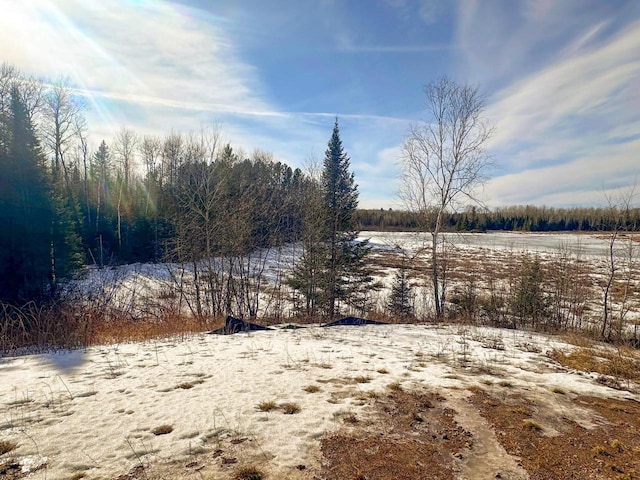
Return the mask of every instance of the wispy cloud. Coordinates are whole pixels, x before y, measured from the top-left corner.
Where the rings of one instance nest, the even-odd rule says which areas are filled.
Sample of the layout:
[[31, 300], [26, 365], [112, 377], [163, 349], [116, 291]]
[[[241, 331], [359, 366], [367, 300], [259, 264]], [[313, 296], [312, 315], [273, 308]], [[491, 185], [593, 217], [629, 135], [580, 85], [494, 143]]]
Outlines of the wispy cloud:
[[[640, 137], [640, 25], [637, 11], [622, 19], [597, 10], [621, 5], [595, 4], [592, 12], [578, 2], [551, 2], [544, 0], [530, 0], [505, 11], [498, 9], [496, 2], [465, 1], [461, 3], [459, 42], [462, 54], [462, 71], [496, 89], [485, 112], [497, 127], [489, 146], [501, 165], [501, 175], [487, 185], [486, 196], [494, 203], [545, 203], [553, 205], [596, 204], [601, 198], [604, 183], [614, 189], [633, 180], [638, 171], [637, 141]], [[566, 21], [565, 29], [556, 28]]]
[[459, 47], [454, 45], [442, 44], [420, 45], [359, 45], [349, 42], [342, 41], [339, 46], [339, 50], [343, 52], [354, 53], [412, 53], [431, 52], [453, 50]]
[[[490, 181], [486, 186], [485, 194], [490, 205], [526, 204], [531, 203], [558, 206], [574, 206], [582, 204], [600, 205], [605, 202], [604, 191], [610, 192], [625, 188], [638, 180], [637, 152], [640, 151], [640, 139], [611, 147], [603, 146], [592, 151], [590, 155], [584, 155], [566, 163], [539, 168], [532, 168], [500, 176]], [[636, 158], [635, 162], [629, 160]]]
[[554, 64], [506, 89], [497, 95], [486, 113], [498, 122], [497, 134], [493, 140], [493, 146], [499, 146], [511, 141], [539, 139], [541, 134], [551, 130], [569, 116], [576, 121], [582, 118], [612, 116], [616, 123], [604, 122], [602, 134], [606, 136], [609, 128], [633, 115], [629, 101], [638, 100], [637, 90], [633, 91], [633, 86], [640, 76], [640, 22], [636, 22], [607, 44], [599, 48]]
[[[141, 1], [106, 0], [101, 2], [79, 2], [71, 0], [27, 0], [17, 7], [2, 8], [3, 18], [0, 22], [4, 38], [15, 38], [15, 42], [0, 42], [0, 55], [28, 71], [34, 64], [50, 75], [61, 72], [68, 73], [85, 94], [99, 98], [196, 109], [216, 107], [222, 110], [256, 113], [274, 111], [264, 99], [254, 69], [240, 60], [223, 29], [210, 19], [202, 20], [195, 11], [185, 8], [178, 9], [167, 2], [145, 0]], [[2, 6], [13, 1], [2, 0]]]

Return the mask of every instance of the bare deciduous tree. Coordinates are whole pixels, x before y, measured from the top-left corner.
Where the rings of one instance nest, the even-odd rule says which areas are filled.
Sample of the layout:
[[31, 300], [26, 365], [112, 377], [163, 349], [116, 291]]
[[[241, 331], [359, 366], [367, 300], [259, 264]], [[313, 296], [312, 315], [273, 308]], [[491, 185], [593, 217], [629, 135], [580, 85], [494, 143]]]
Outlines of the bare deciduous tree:
[[124, 188], [128, 190], [131, 185], [131, 173], [134, 168], [135, 156], [138, 144], [138, 137], [135, 131], [124, 126], [123, 125], [117, 133], [113, 144], [114, 146], [114, 151], [121, 166], [124, 177]]
[[446, 297], [446, 272], [441, 261], [445, 247], [441, 233], [443, 228], [443, 219], [446, 212], [460, 206], [461, 200], [478, 203], [473, 191], [487, 179], [486, 172], [491, 163], [484, 146], [493, 132], [482, 116], [484, 98], [475, 87], [460, 85], [446, 77], [426, 86], [428, 119], [417, 125], [411, 126], [409, 133], [402, 146], [401, 163], [401, 178], [402, 186], [400, 194], [408, 209], [419, 214], [424, 229], [431, 234], [431, 273], [433, 285], [433, 295], [437, 318], [443, 317]]
[[[616, 333], [621, 340], [625, 333], [624, 321], [629, 309], [629, 300], [634, 290], [632, 274], [637, 266], [637, 247], [634, 243], [631, 232], [624, 243], [619, 241], [625, 233], [635, 231], [635, 226], [630, 224], [630, 214], [634, 204], [636, 184], [635, 184], [615, 194], [604, 192], [608, 205], [608, 217], [613, 220], [610, 229], [607, 247], [606, 264], [606, 275], [601, 285], [603, 293], [603, 318], [601, 336], [608, 340], [612, 339], [614, 321], [617, 321]], [[614, 319], [614, 299], [619, 307], [618, 319]], [[622, 285], [616, 284], [622, 275]], [[618, 298], [613, 297], [616, 292]]]
[[85, 106], [75, 93], [69, 79], [63, 78], [51, 85], [45, 95], [44, 104], [44, 126], [43, 133], [45, 144], [53, 155], [53, 171], [56, 176], [62, 168], [65, 180], [68, 185], [68, 166], [65, 162], [65, 154], [73, 145], [78, 133], [86, 128], [83, 113]]

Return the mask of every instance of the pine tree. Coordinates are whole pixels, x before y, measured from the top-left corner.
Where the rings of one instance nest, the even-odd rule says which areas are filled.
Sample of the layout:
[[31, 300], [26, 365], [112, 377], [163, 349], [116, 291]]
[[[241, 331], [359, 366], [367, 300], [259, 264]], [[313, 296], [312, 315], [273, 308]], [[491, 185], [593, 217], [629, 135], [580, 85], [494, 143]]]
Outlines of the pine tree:
[[0, 299], [12, 302], [22, 302], [42, 297], [46, 289], [49, 280], [51, 229], [54, 214], [43, 156], [26, 108], [22, 101], [18, 87], [14, 85], [10, 94], [10, 107], [0, 119], [2, 134], [0, 153], [0, 221], [3, 227], [0, 231]]
[[322, 191], [319, 183], [311, 179], [303, 191], [303, 227], [301, 237], [303, 252], [299, 260], [294, 266], [292, 275], [288, 282], [293, 289], [301, 293], [304, 300], [294, 299], [294, 306], [297, 311], [304, 314], [311, 319], [315, 319], [320, 312], [322, 305], [322, 291], [327, 255], [327, 249], [324, 241], [326, 237], [324, 232], [325, 226]]
[[371, 281], [371, 277], [357, 275], [358, 268], [363, 266], [362, 260], [369, 252], [368, 242], [356, 243], [357, 236], [355, 214], [358, 204], [358, 193], [353, 173], [349, 171], [350, 161], [343, 147], [339, 132], [338, 119], [336, 118], [331, 138], [325, 153], [324, 168], [322, 175], [322, 188], [324, 196], [324, 206], [327, 253], [326, 272], [324, 276], [324, 291], [327, 315], [332, 318], [338, 313], [340, 301], [347, 300], [354, 289], [354, 285], [349, 283], [349, 276], [353, 282], [358, 278], [366, 283]]
[[409, 280], [406, 266], [403, 264], [396, 274], [392, 286], [392, 288], [387, 306], [390, 314], [398, 316], [403, 320], [413, 316], [414, 310], [412, 302], [413, 298], [413, 290], [409, 282]]

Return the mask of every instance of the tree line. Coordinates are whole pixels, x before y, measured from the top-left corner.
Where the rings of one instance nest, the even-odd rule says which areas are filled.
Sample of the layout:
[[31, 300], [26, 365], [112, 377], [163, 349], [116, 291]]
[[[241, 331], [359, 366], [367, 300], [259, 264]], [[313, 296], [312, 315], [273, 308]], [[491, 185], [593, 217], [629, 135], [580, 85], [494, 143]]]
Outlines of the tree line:
[[0, 300], [14, 302], [55, 297], [61, 281], [83, 266], [167, 260], [194, 263], [207, 256], [243, 254], [258, 247], [270, 247], [299, 240], [303, 229], [303, 204], [318, 187], [318, 182], [302, 172], [274, 159], [271, 154], [257, 150], [250, 155], [221, 142], [218, 128], [186, 133], [171, 131], [162, 136], [141, 135], [123, 126], [109, 142], [104, 140], [94, 150], [89, 143], [83, 102], [66, 79], [48, 82], [26, 77], [9, 64], [0, 66], [0, 223]]
[[369, 246], [355, 241], [358, 232], [355, 218], [358, 202], [357, 186], [341, 141], [337, 117], [322, 167], [306, 174], [274, 159], [271, 153], [256, 150], [250, 154], [222, 142], [218, 126], [189, 133], [170, 131], [163, 136], [141, 135], [123, 126], [110, 141], [103, 140], [95, 149], [89, 144], [83, 101], [65, 78], [48, 83], [22, 76], [16, 68], [4, 63], [0, 69], [0, 222], [7, 228], [0, 230], [0, 301], [17, 305], [32, 300], [55, 300], [64, 281], [85, 265], [103, 266], [139, 262], [170, 262], [182, 268], [175, 281], [190, 313], [202, 318], [233, 314], [255, 318], [265, 288], [263, 282], [269, 251], [300, 240], [304, 252], [287, 284], [295, 293], [294, 310], [309, 316], [335, 316], [344, 305], [362, 305], [371, 279], [363, 265]]
[[[520, 231], [527, 232], [609, 232], [619, 227], [620, 211], [613, 211], [608, 206], [598, 207], [557, 208], [543, 206], [523, 205], [517, 206], [498, 207], [494, 209], [485, 209], [474, 206], [468, 207], [459, 212], [449, 212], [445, 213], [444, 230], [452, 232]], [[418, 213], [404, 210], [382, 209], [360, 209], [355, 213], [360, 230], [389, 231], [413, 231], [421, 227]], [[624, 227], [626, 231], [638, 231], [640, 227], [640, 208], [631, 208], [628, 212], [624, 212]]]

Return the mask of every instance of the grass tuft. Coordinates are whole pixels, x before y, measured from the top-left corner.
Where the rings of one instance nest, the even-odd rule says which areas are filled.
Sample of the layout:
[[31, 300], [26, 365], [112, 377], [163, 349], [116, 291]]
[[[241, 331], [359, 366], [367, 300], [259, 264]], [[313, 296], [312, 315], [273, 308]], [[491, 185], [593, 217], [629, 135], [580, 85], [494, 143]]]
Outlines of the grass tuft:
[[538, 423], [532, 420], [525, 420], [521, 423], [524, 429], [536, 432], [540, 432], [543, 430], [542, 426]]
[[390, 384], [389, 383], [388, 388], [392, 391], [399, 392], [403, 391], [403, 389], [402, 385], [398, 382], [394, 382]]
[[197, 385], [204, 383], [204, 380], [200, 379], [199, 379], [191, 381], [182, 383], [176, 386], [176, 389], [190, 389]]
[[151, 430], [152, 433], [157, 436], [161, 435], [165, 435], [171, 433], [173, 430], [173, 426], [169, 425], [161, 425]]
[[591, 450], [594, 455], [607, 456], [609, 455], [608, 451], [604, 445], [595, 445]]
[[233, 480], [262, 480], [266, 478], [264, 472], [258, 468], [254, 466], [244, 466], [236, 470], [233, 477]]
[[625, 451], [626, 449], [626, 447], [620, 440], [616, 439], [611, 442], [611, 447], [619, 453], [621, 453]]
[[6, 440], [2, 440], [4, 441], [0, 441], [0, 455], [3, 455], [12, 451], [16, 449], [18, 445], [18, 444], [12, 441]]
[[358, 376], [353, 379], [355, 383], [361, 383], [359, 384], [368, 383], [373, 379], [369, 376]]
[[287, 402], [280, 405], [280, 408], [284, 414], [290, 415], [300, 413], [301, 409], [299, 405], [295, 403], [291, 403]]
[[275, 401], [263, 401], [256, 406], [257, 410], [263, 412], [269, 412], [274, 410], [278, 407]]

